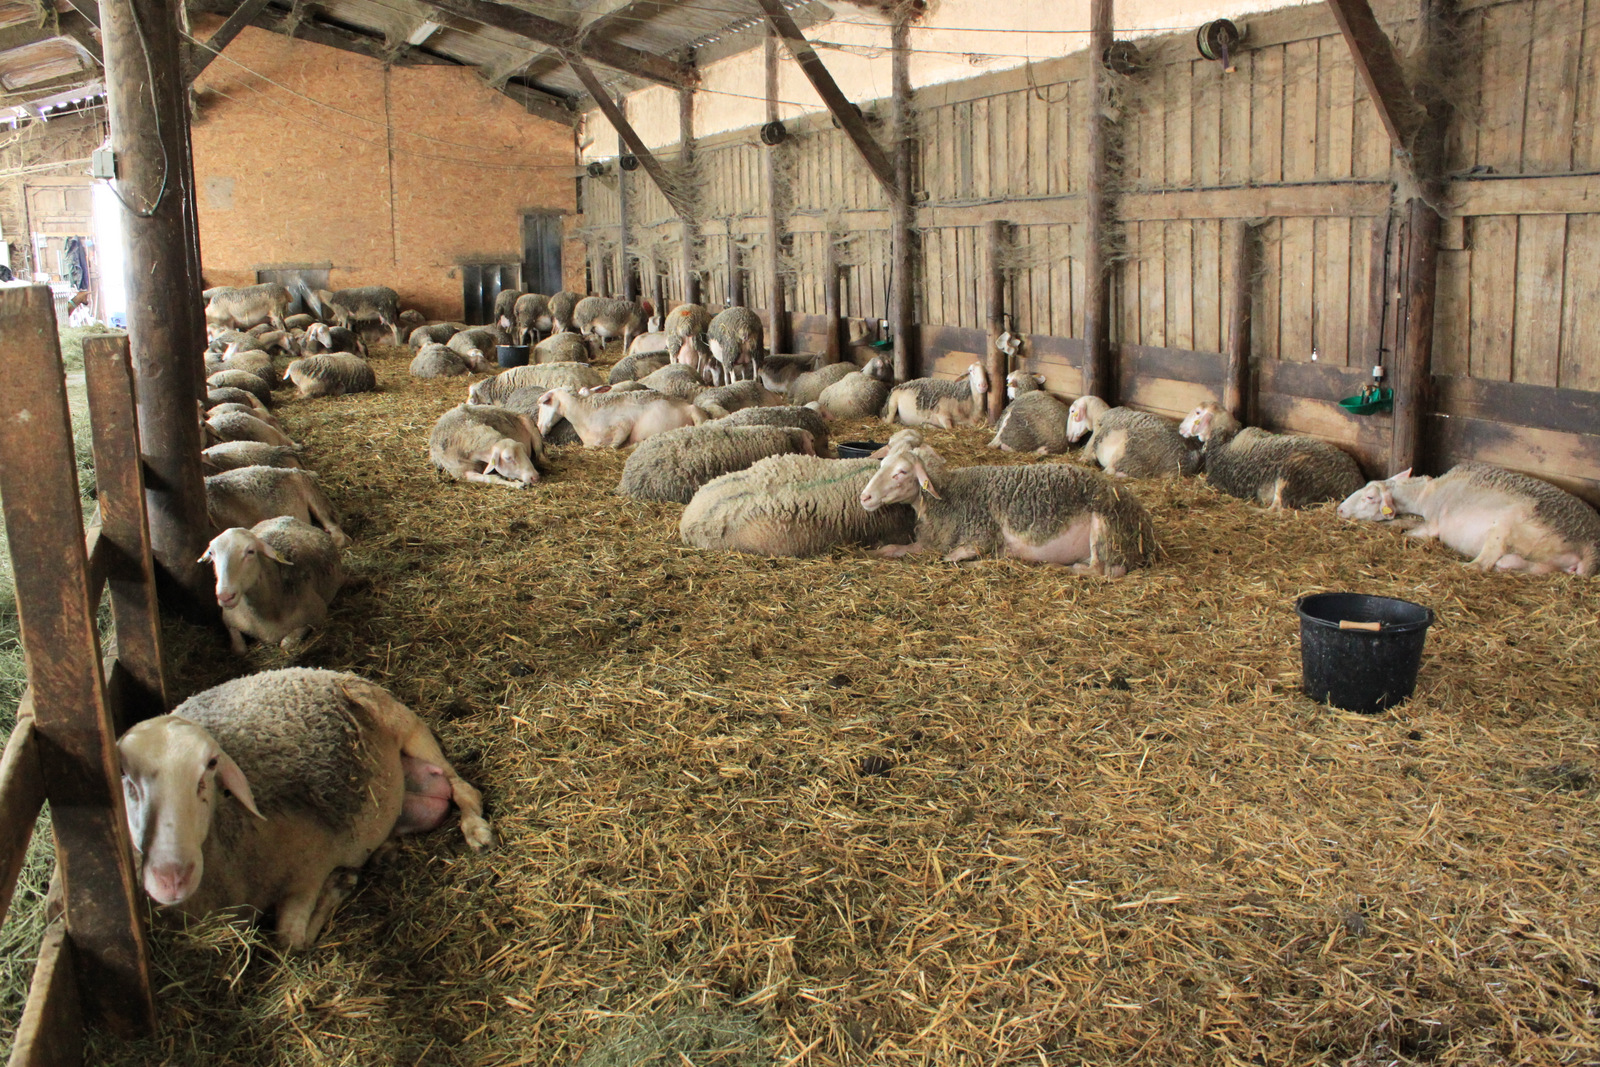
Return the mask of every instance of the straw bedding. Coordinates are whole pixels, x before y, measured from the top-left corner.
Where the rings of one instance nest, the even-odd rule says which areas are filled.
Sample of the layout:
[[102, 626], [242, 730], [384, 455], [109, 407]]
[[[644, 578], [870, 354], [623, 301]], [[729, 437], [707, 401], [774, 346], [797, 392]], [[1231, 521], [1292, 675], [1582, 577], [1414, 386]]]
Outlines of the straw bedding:
[[[152, 1043], [99, 1042], [93, 1062], [365, 1065], [989, 1063], [1079, 1064], [1578, 1063], [1600, 1059], [1596, 797], [1600, 582], [1480, 574], [1443, 549], [1318, 511], [1274, 516], [1191, 481], [1138, 482], [1165, 553], [1153, 566], [1112, 582], [1008, 562], [885, 561], [854, 550], [802, 561], [701, 554], [677, 543], [678, 507], [613, 496], [625, 452], [554, 448], [555, 474], [525, 492], [453, 483], [427, 464], [427, 431], [464, 385], [408, 380], [405, 350], [379, 349], [381, 393], [281, 404], [283, 419], [346, 514], [355, 580], [299, 662], [355, 670], [391, 689], [432, 724], [460, 770], [484, 790], [502, 847], [474, 857], [443, 831], [381, 855], [314, 951], [281, 961], [258, 932], [216, 921], [156, 937], [164, 1030]], [[1299, 693], [1297, 595], [1326, 589], [1373, 592], [1415, 599], [1437, 611], [1416, 698], [1381, 718], [1345, 715]], [[174, 627], [180, 696], [235, 672], [220, 637]], [[928, 433], [951, 463], [1061, 461], [985, 451], [986, 430]], [[281, 652], [253, 648], [252, 669], [282, 665]], [[883, 427], [858, 423], [836, 437], [883, 436]]]

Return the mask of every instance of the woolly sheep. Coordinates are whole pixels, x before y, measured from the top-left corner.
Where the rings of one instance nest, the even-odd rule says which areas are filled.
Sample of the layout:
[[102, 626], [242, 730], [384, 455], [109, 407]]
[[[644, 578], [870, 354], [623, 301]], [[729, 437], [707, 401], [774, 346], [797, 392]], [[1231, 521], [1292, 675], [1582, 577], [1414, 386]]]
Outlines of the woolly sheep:
[[808, 407], [791, 406], [745, 408], [716, 420], [720, 426], [791, 426], [806, 430], [812, 436], [816, 454], [824, 457], [830, 454], [829, 429], [826, 421], [819, 413]]
[[567, 389], [554, 389], [545, 393], [539, 400], [538, 428], [542, 434], [548, 432], [558, 419], [567, 419], [585, 446], [620, 448], [640, 442], [660, 432], [707, 421], [706, 413], [688, 402], [653, 391], [647, 391], [580, 397]]
[[848, 373], [824, 389], [812, 404], [826, 416], [835, 419], [860, 419], [878, 415], [884, 407], [892, 384], [892, 363], [885, 356], [875, 356], [857, 373]]
[[844, 545], [874, 546], [912, 541], [916, 514], [909, 506], [896, 505], [869, 512], [860, 507], [858, 496], [879, 466], [875, 460], [834, 460], [789, 454], [761, 460], [745, 470], [724, 475], [707, 483], [691, 499], [680, 520], [680, 537], [686, 544], [703, 549], [720, 549], [772, 556], [807, 557]]
[[282, 431], [282, 426], [278, 419], [268, 412], [249, 403], [230, 402], [214, 405], [206, 410], [206, 416], [210, 418], [229, 413], [241, 413], [257, 419], [276, 429]]
[[351, 353], [365, 357], [367, 355], [366, 346], [356, 332], [346, 327], [333, 326], [323, 323], [316, 323], [307, 329], [304, 347], [306, 355], [333, 352]]
[[681, 364], [670, 363], [638, 380], [649, 389], [684, 400], [692, 401], [708, 387], [693, 369]]
[[742, 307], [729, 307], [713, 318], [706, 330], [707, 346], [714, 361], [709, 368], [716, 373], [716, 384], [727, 384], [735, 380], [758, 379], [764, 358], [763, 326], [759, 317], [750, 309]]
[[693, 367], [704, 375], [711, 357], [706, 338], [706, 332], [712, 320], [710, 312], [701, 305], [686, 303], [673, 308], [667, 315], [664, 324], [664, 331], [668, 336], [668, 354], [671, 361]]
[[396, 290], [383, 286], [365, 286], [333, 291], [327, 299], [332, 320], [336, 325], [347, 328], [356, 328], [359, 323], [375, 320], [388, 330], [395, 345], [402, 344], [399, 323], [399, 298]]
[[928, 426], [947, 430], [959, 425], [979, 425], [986, 420], [987, 379], [982, 364], [974, 362], [961, 380], [949, 381], [924, 378], [911, 380], [892, 388], [880, 414], [884, 422], [892, 424], [898, 421], [907, 426]]
[[[759, 379], [764, 386], [773, 391], [787, 394], [789, 386], [796, 378], [815, 369], [817, 357], [810, 355], [786, 354], [769, 354], [763, 362]], [[853, 364], [844, 364], [853, 370]]]
[[501, 342], [499, 331], [486, 327], [470, 327], [453, 335], [447, 342], [448, 348], [459, 356], [475, 371], [481, 372], [496, 363], [497, 347]]
[[1044, 390], [1024, 389], [1006, 408], [987, 447], [1009, 451], [1045, 454], [1066, 452], [1071, 445], [1067, 430], [1070, 414], [1069, 407]]
[[549, 364], [575, 362], [586, 363], [590, 360], [590, 352], [587, 344], [581, 336], [571, 333], [553, 334], [534, 346], [531, 351], [532, 361], [537, 364]]
[[404, 332], [408, 332], [426, 323], [427, 317], [421, 312], [415, 309], [403, 309], [398, 316], [398, 322]]
[[237, 526], [250, 527], [264, 520], [283, 515], [293, 516], [303, 522], [314, 522], [325, 529], [338, 547], [343, 548], [348, 539], [339, 527], [335, 510], [315, 483], [316, 475], [307, 470], [256, 465], [239, 468], [206, 477], [204, 481], [208, 516], [214, 528], [221, 530]]
[[640, 304], [606, 297], [590, 296], [578, 301], [572, 313], [571, 326], [586, 337], [594, 336], [602, 346], [620, 338], [625, 354], [634, 337], [644, 332], [649, 314]]
[[1359, 469], [1349, 454], [1326, 442], [1309, 437], [1276, 434], [1256, 428], [1244, 428], [1217, 404], [1208, 401], [1195, 409], [1182, 421], [1179, 432], [1202, 442], [1202, 460], [1209, 483], [1229, 494], [1275, 510], [1303, 507], [1327, 501], [1342, 500], [1365, 484]]
[[238, 388], [250, 393], [264, 405], [271, 405], [271, 384], [254, 373], [240, 370], [225, 370], [209, 375], [206, 380], [207, 388]]
[[521, 331], [516, 329], [515, 316], [515, 308], [518, 301], [528, 295], [525, 291], [513, 289], [504, 289], [497, 294], [493, 305], [492, 322], [514, 339], [512, 343], [520, 343]]
[[390, 836], [433, 830], [444, 820], [452, 799], [461, 811], [461, 831], [473, 850], [488, 847], [493, 840], [478, 791], [458, 776], [425, 723], [383, 689], [354, 675], [303, 667], [249, 675], [200, 692], [172, 712], [137, 724], [118, 741], [128, 822], [142, 886], [157, 903], [195, 917], [226, 909], [276, 913], [275, 941], [282, 950], [300, 950], [313, 943], [334, 908], [353, 890], [355, 873]]
[[630, 380], [639, 380], [668, 365], [671, 361], [666, 357], [666, 353], [653, 353], [639, 356], [627, 356], [612, 366], [608, 375], [609, 383], [614, 384]]
[[230, 350], [237, 351], [255, 350], [266, 351], [256, 335], [251, 332], [235, 330], [225, 330], [211, 336], [208, 341], [207, 358], [221, 359], [224, 353]]
[[1369, 482], [1342, 502], [1337, 511], [1342, 518], [1391, 521], [1401, 514], [1421, 516], [1423, 523], [1407, 530], [1407, 535], [1424, 539], [1436, 538], [1481, 569], [1541, 573], [1562, 572], [1588, 576], [1600, 569], [1600, 515], [1577, 497], [1538, 478], [1483, 463], [1471, 462], [1457, 465], [1438, 478], [1411, 475], [1409, 468], [1387, 480]]
[[408, 343], [415, 350], [429, 343], [445, 343], [457, 333], [468, 328], [465, 324], [452, 322], [442, 322], [419, 326], [410, 333]]
[[694, 403], [714, 418], [721, 418], [732, 412], [752, 407], [787, 406], [784, 397], [768, 390], [755, 380], [746, 380], [700, 391], [693, 398]]
[[478, 381], [470, 387], [468, 400], [473, 403], [482, 404], [501, 403], [514, 392], [524, 389], [536, 389], [541, 392], [563, 387], [575, 390], [588, 386], [597, 386], [605, 384], [598, 370], [585, 363], [571, 362], [530, 365], [508, 369], [493, 377]]
[[224, 386], [219, 388], [208, 388], [204, 403], [207, 409], [223, 404], [244, 404], [259, 414], [268, 410], [253, 393], [232, 386]]
[[1100, 473], [1060, 463], [947, 469], [941, 456], [910, 430], [892, 440], [878, 470], [860, 492], [860, 505], [870, 513], [887, 505], [915, 504], [917, 518], [915, 543], [882, 548], [881, 555], [899, 556], [916, 552], [938, 552], [949, 563], [990, 556], [1069, 566], [1075, 572], [1117, 577], [1152, 558], [1156, 544], [1149, 515], [1135, 496]]
[[630, 344], [626, 353], [628, 357], [659, 354], [664, 355], [670, 359], [669, 342], [669, 335], [664, 331], [651, 331], [636, 336]]
[[532, 417], [503, 407], [489, 405], [462, 404], [441, 414], [429, 438], [429, 454], [432, 462], [458, 480], [501, 486], [522, 487], [539, 481], [540, 471], [549, 469], [542, 436]]
[[1198, 469], [1201, 454], [1180, 434], [1176, 423], [1154, 414], [1121, 407], [1112, 408], [1096, 396], [1083, 396], [1072, 403], [1066, 428], [1067, 437], [1075, 442], [1086, 433], [1092, 433], [1084, 448], [1084, 455], [1092, 458], [1112, 476], [1140, 478], [1193, 475]]
[[815, 455], [811, 434], [799, 428], [770, 426], [740, 427], [714, 422], [660, 433], [638, 445], [626, 460], [617, 493], [638, 499], [666, 501], [687, 504], [702, 485], [729, 472], [741, 470], [766, 457], [785, 454]]
[[276, 328], [283, 328], [284, 314], [292, 299], [288, 290], [280, 284], [263, 283], [244, 287], [216, 287], [203, 292], [207, 302], [204, 314], [208, 330], [214, 332], [232, 328], [245, 328], [268, 321]]
[[549, 297], [548, 305], [552, 321], [552, 328], [555, 333], [575, 332], [573, 321], [576, 306], [579, 301], [578, 294], [563, 290]]
[[241, 350], [224, 356], [222, 363], [222, 371], [240, 371], [251, 374], [267, 384], [270, 388], [272, 381], [277, 378], [273, 359], [267, 352], [258, 350]]
[[209, 436], [214, 437], [218, 443], [225, 442], [247, 441], [292, 447], [298, 447], [295, 442], [282, 432], [254, 416], [235, 412], [227, 412], [208, 419], [205, 424]]
[[324, 622], [328, 606], [345, 580], [336, 543], [328, 533], [287, 515], [261, 521], [250, 528], [227, 528], [212, 540], [198, 562], [213, 564], [216, 576], [215, 596], [235, 654], [246, 652], [245, 636], [292, 651], [311, 628]]
[[526, 293], [519, 296], [515, 303], [509, 322], [502, 322], [497, 318], [502, 327], [511, 331], [510, 336], [519, 344], [529, 344], [538, 334], [550, 334], [553, 325], [549, 308], [549, 301], [543, 294]]
[[1006, 379], [1007, 400], [1015, 400], [1029, 392], [1042, 391], [1046, 380], [1044, 375], [1025, 371], [1012, 371]]
[[410, 375], [421, 378], [432, 378], [458, 376], [470, 373], [466, 361], [445, 345], [437, 343], [428, 343], [421, 347], [407, 368]]
[[851, 374], [860, 372], [853, 362], [842, 362], [828, 365], [816, 370], [803, 372], [794, 377], [788, 385], [785, 391], [791, 403], [802, 405], [818, 400], [825, 389]]
[[292, 330], [304, 330], [319, 320], [312, 315], [305, 312], [285, 317], [285, 328]]
[[377, 386], [376, 377], [370, 365], [356, 355], [343, 353], [334, 353], [299, 358], [289, 363], [284, 379], [294, 382], [301, 396], [307, 398], [329, 397], [376, 390]]
[[290, 468], [300, 468], [297, 448], [252, 441], [234, 441], [214, 445], [202, 451], [202, 466], [205, 474], [215, 474], [250, 466], [264, 466]]

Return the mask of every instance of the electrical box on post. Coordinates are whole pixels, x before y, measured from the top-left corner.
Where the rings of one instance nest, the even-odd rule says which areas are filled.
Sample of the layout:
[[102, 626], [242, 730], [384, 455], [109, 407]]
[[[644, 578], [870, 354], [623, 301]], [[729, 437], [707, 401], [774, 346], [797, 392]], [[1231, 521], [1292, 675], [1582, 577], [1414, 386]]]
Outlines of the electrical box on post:
[[117, 177], [115, 152], [109, 148], [102, 147], [94, 150], [91, 155], [91, 176], [97, 179], [113, 180]]

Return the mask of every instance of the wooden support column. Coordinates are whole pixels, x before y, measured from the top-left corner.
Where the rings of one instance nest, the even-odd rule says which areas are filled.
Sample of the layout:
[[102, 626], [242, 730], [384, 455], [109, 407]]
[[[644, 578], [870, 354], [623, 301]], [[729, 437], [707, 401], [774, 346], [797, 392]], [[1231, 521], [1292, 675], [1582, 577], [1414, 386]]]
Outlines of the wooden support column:
[[167, 0], [104, 0], [102, 22], [111, 145], [117, 158], [118, 178], [112, 185], [121, 200], [126, 258], [129, 339], [136, 373], [140, 432], [147, 464], [146, 492], [152, 545], [166, 599], [193, 615], [215, 617], [211, 574], [196, 561], [210, 539], [200, 464], [201, 437], [195, 403], [202, 394], [204, 334], [198, 331], [202, 303], [196, 239], [192, 235], [192, 168], [188, 153], [187, 121], [175, 5]]
[[[768, 350], [773, 353], [787, 353], [792, 350], [782, 266], [782, 245], [783, 196], [779, 171], [779, 153], [785, 150], [782, 145], [767, 146], [765, 165], [767, 204], [767, 262], [769, 278], [768, 304], [769, 322], [767, 337]], [[778, 40], [775, 31], [770, 28], [765, 43], [767, 122], [778, 121]]]
[[1223, 407], [1234, 417], [1247, 425], [1254, 419], [1254, 400], [1252, 386], [1251, 350], [1252, 345], [1253, 281], [1256, 259], [1256, 228], [1246, 221], [1241, 220], [1230, 224], [1230, 260], [1228, 290], [1231, 299], [1228, 338], [1228, 363], [1223, 394]]
[[1110, 277], [1107, 250], [1109, 220], [1109, 121], [1106, 114], [1107, 73], [1103, 59], [1112, 42], [1113, 0], [1091, 0], [1091, 23], [1089, 47], [1087, 137], [1088, 170], [1086, 185], [1085, 226], [1085, 296], [1083, 394], [1096, 396], [1115, 407], [1118, 399], [1110, 341]]
[[[628, 173], [622, 166], [619, 158], [617, 171], [619, 215], [619, 237], [618, 268], [620, 273], [618, 287], [622, 300], [637, 302], [639, 295], [632, 266], [629, 186]], [[626, 114], [624, 97], [618, 97], [615, 103], [619, 113]]]
[[690, 215], [688, 206], [678, 191], [676, 183], [628, 121], [622, 111], [609, 96], [587, 62], [574, 51], [561, 50], [562, 58], [583, 84], [618, 135], [626, 150], [636, 156], [640, 163], [681, 218]]
[[842, 357], [841, 282], [836, 235], [830, 231], [825, 234], [823, 290], [824, 294], [824, 314], [826, 334], [826, 362], [830, 364], [839, 362]]
[[986, 224], [987, 265], [985, 295], [988, 342], [986, 354], [986, 372], [989, 378], [988, 413], [991, 424], [999, 421], [1003, 413], [1007, 394], [1005, 382], [1008, 372], [1006, 355], [999, 349], [999, 338], [1005, 331], [1005, 271], [1003, 261], [1005, 249], [1010, 242], [1011, 227], [1007, 221], [995, 220]]
[[893, 344], [894, 375], [897, 382], [920, 376], [915, 320], [916, 271], [914, 221], [912, 198], [912, 134], [910, 117], [911, 93], [909, 70], [909, 5], [896, 5], [891, 26], [892, 65], [891, 90], [891, 121], [895, 190], [889, 198], [892, 218], [892, 259], [890, 315]]
[[[686, 195], [684, 207], [688, 209], [682, 215], [682, 268], [684, 284], [684, 303], [702, 304], [701, 280], [698, 272], [696, 251], [700, 238], [699, 223], [693, 212], [694, 203]], [[680, 144], [679, 171], [687, 186], [692, 187], [693, 183], [687, 180], [692, 173], [694, 163], [695, 145], [693, 118], [694, 94], [692, 88], [679, 89], [679, 110]]]
[[726, 291], [725, 296], [725, 307], [745, 307], [745, 297], [739, 249], [735, 239], [731, 215], [725, 222]]

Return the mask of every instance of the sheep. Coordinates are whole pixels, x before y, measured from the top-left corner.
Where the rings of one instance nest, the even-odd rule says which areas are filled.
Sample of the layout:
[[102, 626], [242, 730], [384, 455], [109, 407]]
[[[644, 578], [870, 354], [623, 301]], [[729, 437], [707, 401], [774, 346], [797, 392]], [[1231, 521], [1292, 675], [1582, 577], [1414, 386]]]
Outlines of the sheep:
[[316, 317], [307, 313], [299, 313], [294, 315], [287, 316], [284, 321], [285, 327], [290, 330], [305, 330], [318, 321]]
[[860, 372], [853, 362], [842, 362], [828, 365], [816, 370], [802, 372], [794, 377], [789, 383], [785, 391], [791, 403], [801, 405], [817, 401], [825, 389], [852, 374]]
[[286, 651], [295, 649], [311, 628], [324, 622], [329, 604], [345, 581], [337, 546], [330, 534], [286, 514], [262, 521], [250, 528], [238, 527], [225, 529], [212, 540], [198, 562], [213, 564], [216, 576], [215, 596], [235, 654], [246, 653], [246, 635], [266, 644], [277, 644]]
[[422, 325], [415, 328], [409, 335], [408, 343], [411, 348], [418, 349], [429, 343], [447, 343], [456, 333], [469, 328], [465, 323], [442, 322]]
[[806, 430], [812, 436], [816, 454], [824, 457], [830, 454], [829, 430], [826, 420], [816, 411], [808, 407], [788, 406], [745, 408], [716, 420], [722, 426], [791, 426]]
[[648, 388], [680, 399], [692, 401], [707, 388], [704, 382], [693, 369], [681, 364], [669, 363], [638, 380]]
[[699, 391], [693, 398], [693, 402], [714, 418], [721, 418], [732, 412], [752, 407], [786, 406], [784, 397], [765, 388], [757, 380], [748, 380]]
[[277, 376], [273, 359], [267, 352], [259, 350], [239, 350], [226, 353], [221, 362], [221, 372], [237, 371], [251, 374], [267, 383], [270, 388], [272, 382]]
[[916, 512], [906, 505], [894, 505], [869, 512], [858, 505], [859, 494], [879, 466], [875, 460], [834, 460], [798, 455], [784, 455], [761, 460], [745, 470], [729, 473], [704, 484], [689, 502], [680, 520], [680, 537], [685, 544], [704, 549], [719, 549], [771, 556], [809, 557], [843, 545], [875, 546], [910, 542], [914, 536]]
[[316, 323], [307, 329], [304, 347], [304, 352], [309, 355], [330, 352], [341, 352], [355, 354], [365, 357], [367, 353], [366, 347], [356, 332], [346, 327], [333, 326], [323, 323]]
[[1025, 389], [1005, 410], [987, 447], [1016, 452], [1061, 453], [1068, 451], [1070, 442], [1067, 431], [1070, 409], [1051, 394], [1039, 389]]
[[624, 354], [635, 336], [644, 332], [649, 312], [639, 304], [610, 298], [591, 296], [579, 301], [572, 312], [571, 324], [584, 336], [597, 338], [602, 347], [610, 341], [621, 338]]
[[480, 372], [496, 363], [497, 347], [501, 342], [498, 331], [485, 327], [470, 327], [451, 336], [447, 343], [448, 348], [466, 361], [471, 370]]
[[289, 363], [283, 380], [293, 381], [302, 397], [311, 398], [342, 395], [377, 390], [376, 377], [371, 367], [360, 357], [345, 353], [332, 353], [299, 358]]
[[1600, 563], [1600, 516], [1580, 499], [1540, 479], [1484, 463], [1470, 462], [1457, 465], [1438, 478], [1411, 475], [1410, 468], [1386, 480], [1369, 482], [1344, 500], [1337, 509], [1341, 518], [1389, 521], [1401, 514], [1421, 516], [1423, 523], [1405, 531], [1409, 537], [1434, 538], [1471, 559], [1469, 565], [1485, 570], [1515, 571], [1539, 574], [1557, 572], [1594, 576]]
[[762, 426], [734, 427], [715, 422], [663, 432], [637, 445], [625, 464], [616, 493], [638, 499], [666, 501], [687, 504], [702, 485], [724, 474], [744, 469], [766, 457], [785, 454], [815, 455], [813, 440], [807, 431], [793, 427]]
[[1192, 475], [1199, 469], [1200, 453], [1179, 432], [1174, 422], [1154, 414], [1121, 407], [1112, 408], [1095, 396], [1083, 396], [1074, 401], [1069, 410], [1066, 432], [1068, 440], [1077, 441], [1086, 433], [1091, 434], [1084, 448], [1084, 455], [1095, 459], [1107, 473], [1117, 477], [1141, 478]]
[[1215, 402], [1205, 402], [1189, 413], [1180, 425], [1179, 432], [1202, 442], [1202, 462], [1209, 483], [1235, 497], [1256, 502], [1274, 511], [1342, 500], [1363, 486], [1365, 480], [1352, 457], [1331, 444], [1309, 437], [1275, 434], [1256, 428], [1244, 428]]
[[1042, 391], [1046, 380], [1044, 375], [1025, 371], [1013, 371], [1006, 377], [1007, 400], [1015, 400], [1029, 392]]
[[210, 446], [202, 451], [202, 467], [205, 474], [214, 474], [250, 466], [264, 466], [290, 468], [300, 468], [297, 448], [252, 441], [233, 441]]
[[307, 470], [267, 466], [247, 466], [208, 476], [204, 479], [207, 513], [214, 528], [221, 530], [236, 526], [250, 527], [269, 518], [288, 515], [310, 524], [313, 520], [325, 529], [337, 547], [343, 548], [349, 540], [338, 526], [336, 511], [315, 483], [316, 475]]
[[1135, 496], [1098, 472], [1062, 464], [947, 468], [936, 450], [922, 444], [916, 431], [902, 431], [890, 444], [878, 470], [860, 492], [860, 505], [870, 513], [887, 505], [914, 504], [917, 515], [915, 543], [882, 548], [880, 554], [897, 557], [916, 552], [938, 552], [949, 563], [990, 556], [1069, 566], [1074, 572], [1118, 577], [1151, 559], [1156, 549], [1151, 517]]
[[532, 350], [533, 362], [542, 364], [574, 362], [579, 363], [587, 363], [591, 355], [587, 344], [580, 335], [569, 333], [553, 334], [539, 342]]
[[294, 667], [235, 679], [192, 696], [171, 713], [143, 721], [118, 740], [129, 831], [138, 856], [138, 878], [155, 902], [195, 917], [226, 909], [276, 913], [275, 941], [282, 950], [302, 950], [314, 942], [330, 914], [354, 887], [354, 872], [391, 836], [437, 829], [453, 799], [461, 812], [461, 831], [472, 849], [481, 850], [494, 842], [478, 791], [458, 776], [424, 722], [384, 690], [352, 674]]
[[282, 432], [282, 426], [278, 419], [266, 411], [248, 403], [238, 403], [230, 402], [214, 405], [206, 409], [206, 417], [211, 418], [228, 413], [241, 413], [257, 419]]
[[423, 313], [415, 309], [406, 309], [401, 311], [398, 317], [398, 322], [402, 329], [406, 333], [426, 323], [427, 319]]
[[429, 453], [432, 462], [458, 480], [501, 486], [521, 487], [538, 482], [541, 470], [549, 471], [543, 438], [532, 417], [500, 406], [465, 403], [449, 410], [440, 416], [430, 436]]
[[953, 382], [928, 378], [914, 379], [892, 388], [881, 412], [882, 420], [888, 424], [900, 422], [907, 426], [926, 426], [947, 429], [960, 425], [979, 425], [986, 420], [987, 379], [982, 364], [974, 361], [962, 379]]
[[586, 363], [566, 362], [531, 365], [508, 369], [493, 377], [480, 380], [470, 387], [468, 400], [477, 404], [499, 404], [512, 393], [522, 389], [538, 389], [541, 393], [552, 388], [565, 387], [575, 390], [588, 386], [597, 386], [605, 384], [598, 371]]
[[637, 335], [629, 346], [626, 353], [627, 357], [660, 354], [670, 357], [669, 343], [670, 335], [663, 331], [653, 331]]
[[296, 443], [285, 434], [252, 415], [235, 412], [227, 412], [208, 419], [205, 426], [210, 436], [215, 437], [217, 443], [246, 441], [264, 443], [288, 447], [298, 447]]
[[284, 329], [284, 315], [291, 300], [290, 292], [281, 284], [265, 283], [246, 287], [218, 287], [204, 291], [207, 302], [204, 314], [208, 330], [214, 333], [231, 328], [244, 329], [262, 322], [270, 322], [275, 328]]
[[510, 335], [519, 344], [529, 344], [538, 334], [550, 334], [552, 325], [548, 298], [538, 293], [525, 293], [520, 296], [515, 303], [510, 322], [501, 322], [502, 327], [511, 331]]
[[580, 299], [577, 294], [563, 290], [549, 296], [548, 307], [552, 322], [552, 329], [554, 333], [579, 332], [574, 329], [573, 320], [576, 306]]
[[[760, 380], [765, 387], [773, 391], [787, 393], [790, 384], [799, 376], [815, 369], [816, 357], [809, 355], [781, 355], [769, 354], [764, 361], [760, 375]], [[851, 369], [855, 369], [853, 364], [847, 364]]]
[[409, 365], [408, 373], [414, 377], [431, 378], [457, 376], [469, 373], [469, 368], [465, 360], [445, 345], [437, 343], [428, 343], [421, 347]]
[[875, 356], [857, 373], [848, 373], [823, 389], [812, 405], [827, 417], [835, 419], [858, 419], [876, 416], [882, 411], [891, 388], [892, 378], [892, 364], [886, 356]]
[[264, 405], [271, 404], [271, 384], [254, 373], [241, 370], [224, 370], [209, 375], [206, 380], [207, 388], [238, 388], [250, 393]]
[[513, 338], [515, 343], [521, 343], [522, 330], [517, 327], [515, 320], [515, 308], [519, 300], [526, 296], [535, 294], [528, 294], [521, 290], [505, 289], [497, 294], [493, 305], [492, 322], [509, 336]]
[[705, 412], [686, 401], [652, 391], [632, 392], [611, 396], [579, 397], [569, 389], [560, 388], [547, 391], [539, 400], [538, 429], [547, 434], [558, 419], [568, 420], [585, 446], [619, 448], [642, 441], [655, 434], [687, 425], [697, 425], [708, 420]]
[[383, 286], [365, 286], [334, 291], [327, 299], [328, 309], [336, 325], [349, 329], [359, 322], [376, 320], [389, 330], [394, 345], [402, 344], [399, 321], [399, 297], [394, 289]]
[[706, 339], [706, 332], [712, 320], [710, 312], [699, 304], [685, 303], [673, 308], [666, 317], [663, 330], [668, 336], [667, 348], [669, 360], [693, 367], [703, 374], [710, 359], [710, 351]]
[[762, 323], [752, 310], [741, 307], [732, 307], [724, 310], [711, 320], [706, 332], [709, 351], [714, 363], [710, 368], [718, 379], [715, 384], [727, 384], [735, 380], [758, 378], [764, 358]]
[[259, 415], [264, 413], [268, 410], [253, 393], [230, 385], [217, 388], [208, 388], [203, 405], [208, 408], [223, 404], [241, 404], [249, 406]]
[[651, 353], [645, 355], [625, 357], [612, 366], [608, 374], [608, 381], [612, 384], [633, 380], [640, 380], [671, 363], [666, 353]]

